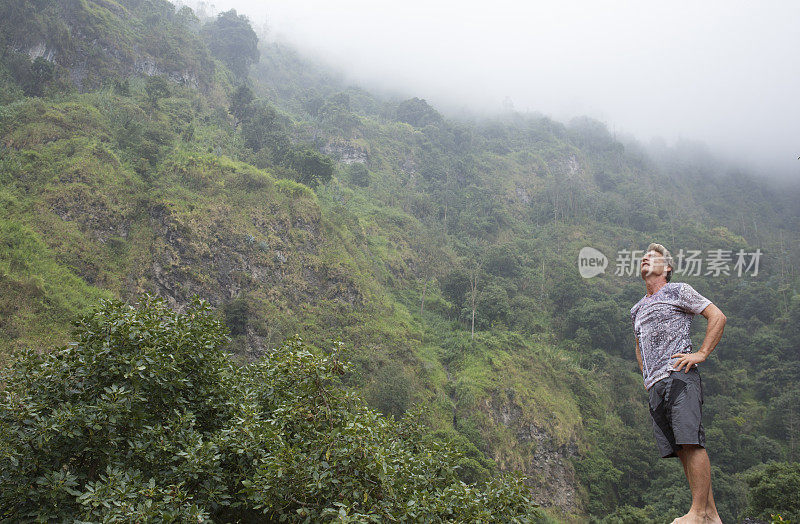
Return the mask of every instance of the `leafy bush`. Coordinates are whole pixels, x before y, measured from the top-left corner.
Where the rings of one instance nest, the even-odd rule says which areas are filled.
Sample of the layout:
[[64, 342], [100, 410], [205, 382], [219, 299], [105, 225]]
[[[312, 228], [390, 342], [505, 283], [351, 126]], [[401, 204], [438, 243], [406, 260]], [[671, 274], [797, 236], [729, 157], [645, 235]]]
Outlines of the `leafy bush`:
[[249, 104], [242, 110], [242, 134], [244, 138], [245, 145], [256, 152], [268, 147], [270, 155], [278, 155], [280, 151], [286, 148], [287, 139], [278, 114], [273, 107], [256, 104]]
[[763, 519], [770, 519], [771, 515], [779, 515], [784, 519], [793, 522], [800, 520], [800, 463], [774, 462], [756, 468], [745, 476], [749, 487], [748, 498], [748, 506], [745, 512], [747, 516]]
[[[569, 310], [565, 317], [564, 333], [568, 336], [580, 340], [579, 333], [583, 332], [589, 336], [587, 341], [591, 347], [601, 349], [611, 354], [616, 354], [624, 357], [629, 347], [625, 345], [630, 327], [629, 317], [613, 300], [603, 300], [601, 301], [586, 301]], [[590, 347], [584, 347], [585, 351], [589, 351]]]
[[315, 187], [321, 183], [324, 184], [331, 180], [334, 168], [334, 164], [331, 158], [318, 152], [308, 146], [298, 145], [289, 149], [284, 157], [284, 164], [298, 172], [298, 181], [311, 187]]
[[442, 116], [424, 100], [415, 97], [407, 100], [400, 103], [397, 108], [397, 120], [407, 123], [415, 127], [423, 127], [429, 124], [436, 125], [442, 123]]
[[[477, 312], [475, 323], [476, 329], [487, 329], [498, 322], [506, 322], [511, 312], [508, 294], [504, 288], [494, 283], [489, 283], [481, 292], [478, 296], [476, 308]], [[462, 316], [465, 321], [469, 319], [472, 311], [469, 305], [469, 298], [465, 302], [465, 306], [462, 311]]]
[[154, 107], [158, 107], [158, 100], [169, 96], [170, 92], [169, 83], [166, 77], [162, 75], [148, 77], [145, 86], [145, 91], [148, 102]]
[[602, 521], [603, 524], [654, 524], [660, 521], [654, 515], [653, 507], [638, 508], [628, 505], [620, 507], [614, 512], [606, 516]]
[[370, 174], [366, 166], [362, 163], [357, 162], [350, 165], [349, 168], [350, 179], [353, 184], [359, 187], [368, 187], [370, 184]]
[[196, 299], [184, 314], [172, 311], [161, 300], [147, 296], [138, 308], [107, 300], [78, 323], [74, 343], [55, 352], [21, 352], [0, 379], [4, 385], [0, 408], [0, 516], [43, 521], [81, 520], [102, 521], [128, 520], [132, 514], [145, 521], [373, 521], [388, 520], [433, 521], [531, 522], [541, 517], [521, 476], [497, 477], [480, 486], [461, 483], [455, 466], [462, 457], [453, 446], [433, 439], [419, 423], [420, 412], [396, 422], [366, 408], [362, 401], [336, 384], [348, 365], [339, 359], [339, 345], [324, 355], [313, 355], [296, 336], [258, 362], [237, 368], [222, 349], [229, 339], [222, 324], [205, 303]]
[[249, 67], [259, 59], [258, 38], [251, 26], [246, 16], [237, 14], [235, 8], [225, 12], [220, 13], [215, 20], [205, 25], [202, 29], [201, 34], [213, 56], [224, 62], [234, 74], [241, 78], [246, 77]]
[[373, 406], [377, 408], [381, 413], [399, 418], [407, 411], [411, 402], [412, 383], [402, 365], [395, 362], [389, 362], [374, 373], [375, 378], [367, 392], [367, 398]]

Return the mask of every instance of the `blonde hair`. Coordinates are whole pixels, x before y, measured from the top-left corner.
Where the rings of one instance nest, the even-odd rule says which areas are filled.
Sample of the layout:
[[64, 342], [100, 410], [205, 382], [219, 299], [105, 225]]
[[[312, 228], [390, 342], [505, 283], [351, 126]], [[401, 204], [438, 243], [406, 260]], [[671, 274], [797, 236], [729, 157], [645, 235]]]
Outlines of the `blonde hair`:
[[654, 251], [658, 253], [663, 256], [665, 261], [666, 265], [672, 268], [666, 273], [665, 278], [668, 283], [671, 279], [674, 268], [673, 263], [673, 259], [669, 251], [663, 245], [656, 243], [650, 243], [646, 251], [647, 252]]

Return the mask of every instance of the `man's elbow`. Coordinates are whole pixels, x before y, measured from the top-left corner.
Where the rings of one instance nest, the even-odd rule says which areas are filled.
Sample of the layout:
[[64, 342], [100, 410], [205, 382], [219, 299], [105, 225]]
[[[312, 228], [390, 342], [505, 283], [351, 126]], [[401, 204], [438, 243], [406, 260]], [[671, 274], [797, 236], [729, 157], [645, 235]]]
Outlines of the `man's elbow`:
[[710, 304], [703, 310], [702, 314], [709, 322], [713, 321], [718, 322], [724, 325], [727, 319], [726, 315], [716, 306], [714, 304]]

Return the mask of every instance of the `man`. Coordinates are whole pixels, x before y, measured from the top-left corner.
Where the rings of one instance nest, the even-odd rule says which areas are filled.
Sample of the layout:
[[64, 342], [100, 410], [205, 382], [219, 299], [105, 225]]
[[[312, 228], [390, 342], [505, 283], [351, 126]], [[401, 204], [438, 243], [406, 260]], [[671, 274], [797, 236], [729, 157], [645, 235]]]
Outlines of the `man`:
[[[663, 458], [678, 456], [681, 462], [692, 493], [692, 506], [687, 514], [674, 520], [673, 523], [721, 523], [714, 501], [711, 485], [710, 464], [705, 448], [705, 434], [701, 421], [703, 397], [702, 384], [697, 365], [706, 360], [720, 340], [727, 318], [717, 307], [686, 283], [670, 283], [673, 269], [672, 256], [662, 244], [651, 243], [640, 262], [640, 271], [648, 292], [631, 310], [636, 340], [636, 355], [649, 395], [649, 403], [656, 442]], [[691, 322], [695, 314], [702, 314], [708, 321], [706, 334], [702, 345], [696, 352], [692, 352], [690, 333]]]

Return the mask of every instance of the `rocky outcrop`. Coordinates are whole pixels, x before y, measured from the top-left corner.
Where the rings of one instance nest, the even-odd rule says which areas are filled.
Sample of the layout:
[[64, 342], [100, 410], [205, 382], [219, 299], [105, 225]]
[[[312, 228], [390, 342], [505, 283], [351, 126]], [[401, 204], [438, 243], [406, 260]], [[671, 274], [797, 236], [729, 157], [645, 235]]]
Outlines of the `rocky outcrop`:
[[[0, 53], [7, 51], [27, 57], [32, 61], [40, 57], [59, 66], [56, 73], [62, 81], [69, 81], [81, 92], [95, 89], [117, 78], [125, 78], [136, 75], [164, 75], [176, 83], [196, 89], [209, 86], [212, 81], [215, 66], [191, 21], [179, 13], [174, 13], [174, 6], [166, 2], [145, 5], [135, 2], [126, 4], [101, 0], [92, 0], [88, 2], [50, 2], [42, 5], [41, 19], [27, 18], [24, 24], [6, 25], [0, 20], [0, 33], [8, 35], [6, 39], [0, 39]], [[161, 9], [167, 23], [155, 24], [147, 22], [154, 9]]]
[[582, 179], [586, 179], [587, 175], [587, 171], [584, 169], [576, 155], [571, 154], [569, 155], [560, 156], [554, 159], [549, 163], [551, 171], [558, 176], [567, 180]]
[[331, 142], [322, 147], [322, 153], [329, 155], [338, 161], [345, 164], [366, 163], [368, 158], [367, 152], [358, 146], [348, 142]]
[[515, 190], [515, 200], [513, 201], [528, 205], [532, 201], [531, 196], [529, 192], [525, 187], [517, 186]]
[[38, 58], [43, 58], [50, 62], [55, 62], [56, 53], [54, 49], [49, 49], [46, 42], [39, 42], [26, 50], [26, 53], [32, 61]]
[[[321, 216], [299, 217], [278, 217], [268, 209], [248, 210], [253, 228], [247, 234], [235, 226], [236, 219], [226, 213], [198, 214], [190, 218], [176, 211], [171, 204], [161, 203], [151, 206], [149, 217], [153, 235], [152, 257], [142, 273], [132, 280], [143, 283], [145, 289], [130, 289], [132, 296], [145, 290], [165, 297], [173, 308], [182, 309], [194, 295], [202, 296], [216, 307], [245, 296], [294, 308], [329, 301], [348, 307], [361, 307], [365, 301], [362, 293], [349, 274], [320, 261], [325, 242]], [[266, 349], [268, 341], [252, 329], [247, 330], [247, 341], [251, 351], [257, 352]], [[253, 320], [269, 323], [271, 319], [260, 318]]]
[[513, 391], [508, 395], [495, 395], [485, 401], [484, 407], [494, 426], [508, 428], [515, 439], [510, 449], [497, 447], [489, 450], [489, 455], [504, 471], [520, 470], [529, 478], [529, 484], [537, 498], [537, 502], [546, 507], [556, 507], [566, 514], [577, 514], [582, 512], [582, 503], [578, 489], [579, 484], [569, 458], [577, 455], [577, 444], [573, 441], [559, 444], [556, 438], [545, 428], [524, 416], [523, 411], [514, 398]]
[[132, 70], [133, 73], [148, 76], [154, 76], [165, 75], [172, 81], [178, 84], [193, 88], [198, 90], [199, 84], [196, 72], [188, 70], [172, 71], [168, 71], [163, 69], [158, 66], [158, 61], [153, 57], [146, 55], [139, 55], [134, 60]]
[[92, 239], [104, 244], [113, 238], [128, 239], [131, 223], [130, 217], [123, 215], [119, 210], [120, 206], [110, 203], [105, 195], [95, 194], [79, 185], [46, 197], [45, 201], [49, 209], [63, 220], [77, 223], [82, 231]]

